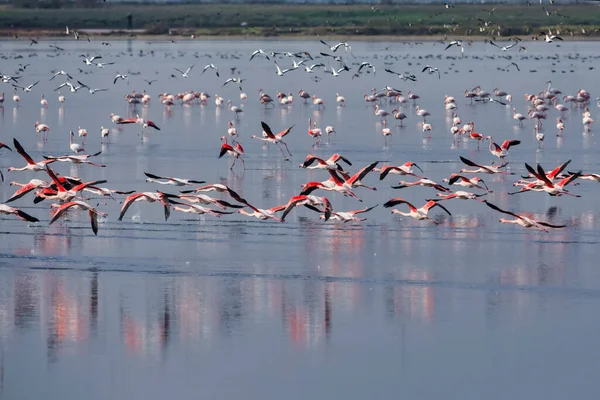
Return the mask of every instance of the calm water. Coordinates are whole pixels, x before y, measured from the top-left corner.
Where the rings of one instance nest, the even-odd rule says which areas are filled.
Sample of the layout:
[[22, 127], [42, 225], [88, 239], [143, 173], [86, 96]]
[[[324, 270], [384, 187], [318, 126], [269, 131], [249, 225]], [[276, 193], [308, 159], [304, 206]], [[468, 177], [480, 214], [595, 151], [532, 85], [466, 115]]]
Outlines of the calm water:
[[[364, 179], [378, 191], [355, 190], [365, 203], [325, 191], [335, 210], [344, 211], [379, 204], [361, 224], [322, 223], [309, 209], [293, 210], [285, 224], [249, 219], [239, 215], [200, 218], [176, 212], [165, 222], [159, 204], [135, 203], [121, 223], [117, 221], [121, 203], [97, 198], [89, 202], [110, 215], [94, 237], [85, 213], [75, 212], [49, 227], [50, 201], [33, 205], [31, 194], [13, 203], [42, 221], [31, 225], [7, 216], [0, 217], [0, 397], [8, 399], [243, 398], [251, 399], [378, 398], [405, 396], [422, 399], [457, 398], [530, 398], [563, 399], [575, 392], [588, 399], [600, 395], [597, 374], [600, 292], [598, 216], [600, 185], [586, 180], [569, 189], [582, 198], [556, 198], [540, 193], [507, 196], [527, 162], [551, 169], [571, 158], [570, 171], [599, 172], [597, 130], [583, 134], [580, 107], [566, 112], [564, 138], [556, 138], [556, 109], [548, 110], [543, 148], [537, 145], [531, 120], [520, 129], [512, 118], [512, 108], [493, 104], [469, 104], [462, 94], [477, 85], [490, 92], [496, 87], [513, 94], [513, 107], [526, 114], [524, 94], [544, 91], [549, 80], [566, 95], [586, 87], [595, 99], [599, 45], [591, 42], [526, 43], [527, 52], [505, 52], [478, 43], [467, 47], [462, 60], [458, 50], [432, 44], [352, 43], [354, 57], [344, 54], [354, 73], [358, 63], [370, 59], [378, 71], [353, 80], [350, 72], [335, 78], [318, 71], [319, 83], [300, 70], [278, 77], [272, 63], [260, 58], [247, 62], [253, 50], [327, 52], [317, 41], [213, 42], [113, 42], [109, 48], [96, 42], [58, 42], [66, 50], [55, 53], [45, 41], [34, 47], [24, 42], [1, 42], [1, 73], [13, 75], [19, 64], [31, 64], [21, 75], [20, 84], [40, 82], [15, 108], [9, 84], [1, 84], [7, 98], [0, 112], [0, 141], [10, 145], [16, 136], [34, 159], [69, 153], [69, 130], [87, 127], [87, 153], [103, 150], [97, 160], [107, 168], [54, 163], [58, 173], [108, 181], [104, 186], [121, 190], [176, 192], [180, 189], [145, 182], [144, 172], [227, 184], [256, 206], [266, 208], [286, 203], [306, 181], [328, 179], [327, 172], [298, 169], [312, 143], [306, 132], [309, 117], [323, 129], [332, 124], [339, 134], [313, 152], [325, 158], [338, 151], [352, 161], [352, 172], [377, 159], [398, 165], [412, 159], [421, 166], [425, 176], [438, 181], [463, 167], [459, 155], [487, 165], [495, 159], [483, 144], [480, 151], [472, 140], [453, 143], [450, 131], [452, 113], [444, 111], [443, 96], [455, 95], [462, 122], [475, 121], [478, 132], [493, 136], [496, 143], [516, 137], [522, 144], [510, 149], [509, 168], [516, 176], [482, 176], [493, 191], [487, 199], [505, 209], [526, 212], [569, 227], [544, 234], [497, 222], [501, 216], [477, 201], [446, 201], [451, 217], [432, 211], [440, 225], [393, 216], [381, 204], [400, 195], [418, 206], [436, 194], [433, 188], [390, 189], [400, 179], [391, 175], [381, 182], [375, 173]], [[422, 96], [418, 104], [432, 113], [430, 139], [423, 135], [412, 103], [402, 108], [409, 117], [400, 129], [388, 118], [394, 137], [385, 144], [381, 120], [363, 100], [363, 94], [387, 85]], [[229, 160], [216, 158], [232, 112], [214, 107], [215, 93], [240, 106], [238, 86], [221, 87], [233, 67], [240, 69], [249, 98], [236, 125], [246, 152], [247, 169], [229, 170]], [[110, 145], [100, 145], [100, 126], [115, 128], [108, 117], [111, 112], [125, 117], [139, 114], [163, 128], [140, 141], [136, 125], [112, 130]], [[0, 163], [6, 181], [0, 186], [0, 199], [8, 199], [16, 189], [8, 183], [46, 177], [45, 173], [7, 172], [6, 167], [25, 165], [21, 156], [2, 149]], [[295, 124], [287, 139], [293, 158], [285, 163], [279, 150], [249, 138], [261, 132], [261, 119], [278, 131]], [[64, 79], [49, 80], [51, 72], [62, 68], [90, 87], [110, 89], [97, 94], [60, 92], [68, 98], [60, 108], [54, 90]], [[207, 105], [163, 107], [157, 99], [160, 92], [178, 93], [188, 90], [203, 91], [213, 96]], [[278, 90], [295, 94], [294, 106], [264, 110], [257, 101], [259, 88], [274, 97]], [[149, 106], [132, 109], [122, 98], [132, 90], [146, 89], [154, 98]], [[301, 88], [326, 100], [323, 112], [302, 104], [296, 93]], [[116, 62], [103, 69], [86, 66], [79, 55], [102, 55], [104, 62]], [[419, 81], [405, 83], [383, 69], [415, 73]], [[45, 144], [33, 128], [37, 120], [52, 127]], [[440, 68], [442, 79], [420, 72], [426, 64]], [[221, 76], [201, 71], [208, 62], [218, 65]], [[195, 63], [189, 79], [182, 78], [173, 68], [185, 69]], [[346, 96], [346, 107], [335, 107], [335, 92]], [[128, 82], [111, 83], [117, 72], [129, 74]], [[498, 70], [515, 61], [522, 71]], [[51, 103], [40, 110], [40, 94]], [[600, 118], [592, 101], [592, 119]], [[149, 86], [142, 79], [159, 80]], [[381, 104], [389, 112], [394, 104]]]

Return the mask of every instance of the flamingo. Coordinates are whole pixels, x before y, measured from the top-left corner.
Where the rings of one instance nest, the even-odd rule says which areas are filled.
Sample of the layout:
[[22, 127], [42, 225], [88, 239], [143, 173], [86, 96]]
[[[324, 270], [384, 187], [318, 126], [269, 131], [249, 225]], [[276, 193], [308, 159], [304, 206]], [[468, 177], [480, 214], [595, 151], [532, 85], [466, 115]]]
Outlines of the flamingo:
[[461, 161], [465, 164], [472, 167], [478, 168], [474, 170], [462, 169], [458, 173], [478, 173], [497, 174], [495, 173], [502, 174], [508, 174], [512, 175], [512, 172], [501, 171], [499, 170], [507, 165], [507, 164], [485, 166], [477, 164], [461, 156], [460, 157]]
[[416, 186], [431, 187], [437, 190], [445, 192], [449, 192], [451, 190], [427, 178], [422, 178], [414, 182], [407, 182], [401, 180], [397, 186], [392, 186], [393, 189], [400, 189], [408, 187]]
[[561, 136], [563, 131], [564, 131], [564, 124], [560, 118], [559, 119], [558, 117], [556, 126], [558, 130], [558, 135], [556, 136]]
[[[479, 189], [484, 190], [488, 192], [491, 192], [485, 183], [482, 179], [478, 177], [470, 178], [457, 174], [451, 174], [449, 179], [445, 178], [441, 181], [446, 182], [450, 185], [456, 185], [471, 188], [475, 187]], [[483, 186], [479, 185], [480, 182]]]
[[143, 174], [147, 177], [146, 182], [151, 182], [163, 185], [185, 186], [187, 185], [202, 184], [206, 182], [204, 181], [194, 180], [190, 179], [169, 177], [162, 177], [145, 172]]
[[315, 95], [312, 96], [313, 101], [313, 105], [316, 105], [319, 110], [322, 105], [323, 109], [325, 108], [324, 101], [320, 98], [319, 98]]
[[13, 102], [18, 103], [20, 102], [20, 96], [17, 95], [17, 88], [13, 88], [13, 98], [12, 96]]
[[414, 174], [413, 166], [418, 169], [423, 173], [422, 169], [415, 163], [411, 161], [409, 161], [399, 166], [395, 166], [387, 165], [389, 166], [384, 166], [380, 169], [373, 169], [376, 171], [381, 173], [379, 179], [382, 180], [389, 174], [405, 175], [409, 175], [420, 179], [423, 177]]
[[399, 210], [395, 209], [392, 210], [392, 214], [398, 214], [407, 217], [413, 218], [419, 220], [428, 220], [433, 223], [437, 225], [439, 223], [428, 216], [429, 211], [434, 207], [439, 207], [445, 211], [449, 215], [451, 215], [450, 211], [442, 205], [437, 202], [440, 200], [430, 200], [424, 205], [420, 208], [417, 208], [409, 202], [399, 197], [398, 198], [394, 198], [386, 202], [383, 206], [387, 208], [393, 207], [399, 204], [406, 204], [409, 208], [411, 212], [403, 212]]
[[78, 153], [83, 152], [85, 151], [84, 146], [77, 143], [74, 143], [73, 139], [74, 137], [74, 132], [72, 131], [70, 131], [70, 148], [73, 152]]
[[403, 120], [407, 118], [406, 114], [397, 110], [398, 109], [393, 109], [392, 112], [394, 119], [400, 120], [400, 122], [399, 126], [403, 126]]
[[40, 105], [43, 107], [47, 107], [48, 105], [48, 100], [44, 98], [44, 97], [43, 93], [41, 96]]
[[317, 128], [315, 120], [314, 124], [311, 119], [309, 119], [308, 124], [308, 135], [312, 137], [312, 138], [317, 140], [316, 141], [313, 145], [313, 148], [319, 145], [320, 143], [320, 137], [322, 136], [322, 132], [321, 129]]
[[521, 114], [516, 112], [516, 108], [513, 108], [513, 119], [517, 120], [520, 126], [524, 125], [523, 124], [523, 121], [526, 120], [526, 117]]
[[87, 130], [79, 126], [78, 129], [78, 133], [79, 137], [83, 137], [82, 142], [83, 145], [85, 141], [85, 137], [87, 136]]
[[520, 144], [522, 142], [519, 140], [505, 140], [500, 146], [494, 142], [492, 136], [485, 137], [490, 141], [489, 150], [491, 154], [501, 159], [507, 156], [509, 148]]
[[383, 122], [383, 126], [382, 133], [385, 139], [385, 140], [387, 144], [387, 138], [392, 135], [391, 129], [387, 127], [387, 122], [384, 118]]
[[102, 125], [100, 130], [101, 132], [101, 143], [104, 143], [105, 137], [107, 141], [110, 142], [110, 139], [108, 139], [110, 132], [111, 131], [107, 128], [104, 128]]
[[[351, 166], [352, 164], [348, 159], [344, 157], [337, 153], [334, 153], [329, 159], [325, 160], [318, 157], [312, 155], [308, 155], [305, 160], [300, 166], [300, 168], [313, 169], [320, 169], [337, 170], [344, 171], [340, 164], [337, 164], [340, 160]], [[310, 165], [317, 161], [317, 164], [313, 166]]]
[[[201, 206], [201, 205], [180, 203], [176, 201], [170, 200], [171, 204], [177, 204], [173, 208], [173, 210], [182, 212], [187, 213], [192, 213], [201, 215], [206, 214], [217, 217], [221, 217], [223, 215], [228, 214], [232, 214], [233, 212], [222, 211], [218, 210], [214, 210]], [[177, 205], [183, 205], [188, 208], [180, 207]]]
[[281, 152], [284, 157], [285, 161], [290, 160], [286, 156], [280, 145], [281, 142], [284, 145], [290, 157], [292, 156], [287, 145], [283, 140], [283, 139], [291, 130], [294, 126], [293, 125], [285, 130], [278, 133], [279, 134], [274, 134], [268, 124], [262, 121], [261, 120], [261, 124], [263, 129], [263, 133], [267, 137], [260, 138], [255, 135], [254, 134], [251, 138], [260, 140], [277, 145]]
[[345, 98], [338, 93], [336, 93], [336, 102], [341, 106], [345, 105]]
[[[228, 124], [228, 128], [227, 132], [229, 136], [233, 138], [236, 136], [237, 136], [237, 130], [234, 126], [233, 123], [233, 121], [229, 121]], [[236, 140], [234, 139], [233, 139], [234, 141]]]
[[230, 99], [228, 102], [228, 106], [229, 110], [233, 112], [235, 114], [235, 118], [238, 119], [240, 114], [243, 113], [243, 109], [239, 108], [241, 107], [234, 106], [233, 107], [232, 102]]
[[230, 168], [232, 170], [234, 166], [237, 159], [240, 159], [242, 162], [244, 170], [245, 170], [245, 161], [241, 157], [245, 153], [243, 148], [240, 143], [235, 143], [235, 147], [229, 145], [226, 137], [222, 136], [220, 141], [224, 141], [221, 148], [218, 158], [223, 157], [226, 153], [233, 157], [233, 162]]
[[548, 228], [565, 228], [567, 225], [556, 225], [536, 220], [528, 216], [521, 214], [521, 215], [508, 211], [501, 209], [495, 205], [486, 201], [484, 201], [487, 206], [501, 213], [509, 215], [514, 217], [515, 219], [511, 220], [502, 218], [500, 218], [499, 222], [504, 223], [516, 224], [526, 228], [531, 228], [539, 230], [544, 232], [548, 232]]
[[43, 133], [43, 140], [46, 141], [47, 139], [47, 133], [50, 129], [48, 125], [40, 123], [41, 122], [36, 122], [34, 126], [37, 133]]

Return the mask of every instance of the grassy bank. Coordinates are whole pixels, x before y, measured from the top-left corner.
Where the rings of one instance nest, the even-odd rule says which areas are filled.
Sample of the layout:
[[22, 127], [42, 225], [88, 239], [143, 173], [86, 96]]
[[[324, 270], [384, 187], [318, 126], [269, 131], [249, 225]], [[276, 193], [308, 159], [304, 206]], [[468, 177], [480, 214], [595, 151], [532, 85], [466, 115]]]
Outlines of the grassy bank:
[[146, 30], [150, 34], [165, 34], [172, 30], [182, 33], [195, 33], [199, 35], [225, 36], [230, 35], [259, 36], [314, 35], [342, 35], [365, 36], [388, 35], [488, 35], [499, 29], [501, 36], [524, 35], [535, 35], [539, 30], [560, 27], [561, 35], [600, 36], [600, 7], [592, 5], [574, 5], [557, 8], [546, 7], [552, 12], [549, 17], [540, 6], [512, 5], [498, 5], [492, 15], [480, 5], [459, 5], [448, 10], [442, 5], [418, 5], [378, 6], [374, 9], [367, 5], [318, 5], [228, 4], [185, 5], [105, 5], [92, 9], [22, 9], [0, 6], [0, 24], [6, 37], [10, 31], [24, 32], [48, 31], [63, 32], [65, 26], [82, 31], [89, 29], [123, 30], [127, 27], [127, 14], [133, 14], [133, 28]]

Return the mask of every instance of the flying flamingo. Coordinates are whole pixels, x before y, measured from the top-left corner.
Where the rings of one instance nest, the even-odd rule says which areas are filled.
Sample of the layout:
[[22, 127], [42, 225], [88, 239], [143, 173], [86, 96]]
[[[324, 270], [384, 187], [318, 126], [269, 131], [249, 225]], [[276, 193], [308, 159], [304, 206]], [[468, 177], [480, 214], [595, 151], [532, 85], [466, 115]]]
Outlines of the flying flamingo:
[[507, 164], [485, 166], [477, 164], [461, 156], [460, 157], [461, 161], [465, 164], [472, 167], [478, 168], [474, 170], [462, 169], [458, 173], [480, 173], [497, 174], [495, 173], [502, 174], [508, 174], [512, 175], [512, 172], [501, 171], [499, 170], [507, 165]]
[[[340, 160], [351, 166], [352, 164], [349, 160], [337, 153], [334, 153], [328, 160], [324, 160], [316, 156], [308, 155], [305, 160], [300, 166], [300, 168], [313, 169], [330, 169], [344, 171], [340, 164], [337, 164]], [[317, 164], [313, 166], [310, 165], [317, 161]]]
[[290, 132], [294, 125], [282, 131], [277, 134], [273, 134], [272, 130], [266, 123], [261, 121], [261, 123], [263, 130], [263, 135], [266, 137], [260, 138], [255, 135], [254, 134], [251, 138], [260, 140], [277, 145], [281, 152], [284, 157], [285, 161], [289, 160], [283, 151], [279, 143], [282, 143], [285, 147], [290, 157], [292, 156], [287, 145], [282, 139]]
[[249, 212], [243, 209], [238, 210], [238, 213], [251, 217], [259, 218], [257, 219], [261, 220], [265, 220], [272, 219], [278, 222], [282, 222], [280, 218], [275, 215], [275, 213], [286, 210], [287, 205], [282, 205], [274, 207], [267, 209], [263, 209], [257, 208], [249, 204], [246, 205], [251, 208], [254, 212]]
[[417, 178], [423, 178], [413, 173], [414, 170], [410, 167], [414, 167], [418, 169], [423, 173], [422, 169], [415, 163], [411, 161], [409, 161], [400, 166], [390, 166], [392, 165], [383, 166], [379, 169], [373, 169], [377, 172], [380, 172], [380, 176], [379, 179], [382, 180], [389, 174], [405, 175], [409, 175], [413, 176]]
[[565, 228], [567, 225], [555, 225], [540, 221], [534, 219], [528, 216], [522, 214], [520, 215], [509, 211], [503, 210], [491, 203], [484, 201], [486, 205], [495, 210], [501, 213], [509, 215], [514, 217], [515, 219], [511, 220], [502, 218], [498, 222], [505, 223], [517, 224], [523, 227], [536, 229], [544, 232], [548, 232], [548, 228]]
[[519, 140], [505, 140], [500, 146], [494, 142], [492, 136], [485, 137], [490, 141], [489, 150], [491, 154], [501, 159], [507, 156], [507, 153], [510, 147], [515, 146], [520, 144], [522, 142]]
[[399, 204], [406, 204], [409, 208], [411, 212], [403, 212], [399, 210], [395, 209], [392, 210], [392, 214], [397, 214], [419, 220], [428, 220], [437, 225], [439, 223], [428, 216], [430, 209], [437, 206], [444, 210], [449, 215], [451, 215], [450, 211], [448, 210], [442, 205], [437, 202], [440, 200], [430, 200], [424, 205], [420, 208], [417, 208], [413, 205], [407, 201], [402, 198], [398, 197], [399, 198], [394, 198], [386, 202], [383, 206], [387, 208], [393, 207]]

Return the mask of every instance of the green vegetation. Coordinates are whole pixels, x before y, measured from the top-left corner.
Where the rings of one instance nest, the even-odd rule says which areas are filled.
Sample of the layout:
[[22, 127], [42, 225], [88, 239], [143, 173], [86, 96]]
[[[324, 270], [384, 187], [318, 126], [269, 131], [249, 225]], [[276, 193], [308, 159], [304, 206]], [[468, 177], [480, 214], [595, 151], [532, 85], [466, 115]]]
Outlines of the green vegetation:
[[169, 30], [181, 33], [203, 35], [291, 36], [296, 35], [434, 35], [445, 34], [449, 36], [486, 35], [502, 36], [533, 35], [544, 29], [560, 29], [562, 35], [600, 36], [600, 7], [592, 5], [579, 5], [561, 6], [559, 10], [548, 5], [549, 17], [539, 5], [498, 5], [492, 14], [475, 4], [461, 5], [448, 9], [441, 5], [380, 5], [374, 9], [368, 5], [285, 5], [279, 4], [133, 5], [118, 5], [82, 0], [88, 3], [73, 3], [75, 8], [48, 8], [38, 9], [9, 6], [0, 6], [0, 25], [8, 36], [8, 31], [19, 31], [62, 32], [66, 25], [78, 30], [92, 29], [125, 30], [127, 23], [126, 17], [130, 12], [133, 16], [133, 29], [144, 29], [150, 34], [166, 34]]

